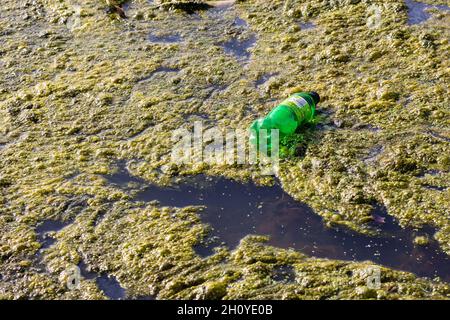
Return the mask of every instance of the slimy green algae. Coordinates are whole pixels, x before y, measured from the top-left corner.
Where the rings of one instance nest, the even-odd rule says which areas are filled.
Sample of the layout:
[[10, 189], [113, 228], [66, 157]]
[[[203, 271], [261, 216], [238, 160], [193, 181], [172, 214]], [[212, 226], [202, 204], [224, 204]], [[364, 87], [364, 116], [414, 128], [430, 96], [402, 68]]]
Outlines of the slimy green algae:
[[[133, 203], [133, 195], [108, 184], [103, 175], [113, 172], [117, 159], [127, 160], [130, 172], [153, 183], [171, 184], [180, 176], [201, 173], [269, 183], [250, 167], [198, 164], [179, 166], [170, 163], [172, 130], [182, 127], [190, 129], [200, 113], [207, 125], [222, 128], [246, 128], [254, 119], [268, 112], [276, 103], [297, 90], [316, 90], [323, 97], [319, 108], [326, 116], [302, 157], [291, 157], [280, 164], [279, 178], [286, 192], [308, 204], [331, 225], [340, 224], [365, 233], [373, 202], [383, 204], [402, 226], [418, 227], [431, 224], [438, 231], [434, 236], [450, 254], [450, 115], [447, 84], [448, 14], [437, 12], [425, 24], [408, 26], [406, 5], [401, 1], [288, 1], [239, 1], [219, 19], [202, 10], [190, 15], [178, 10], [168, 12], [143, 0], [128, 3], [127, 20], [105, 12], [105, 1], [47, 0], [18, 2], [3, 0], [0, 24], [0, 266], [0, 297], [6, 299], [22, 298], [101, 299], [107, 298], [94, 281], [82, 278], [79, 290], [68, 290], [66, 269], [83, 261], [92, 271], [114, 275], [130, 297], [153, 296], [159, 299], [197, 298], [202, 299], [264, 298], [291, 299], [408, 299], [449, 298], [450, 286], [437, 280], [419, 279], [411, 274], [382, 267], [382, 284], [379, 290], [366, 289], [362, 270], [373, 263], [339, 261], [310, 258], [297, 251], [274, 248], [265, 244], [265, 237], [247, 236], [233, 252], [223, 247], [207, 258], [199, 258], [192, 249], [209, 231], [201, 222], [198, 207], [176, 208], [161, 207], [156, 203]], [[220, 45], [233, 37], [248, 38], [255, 33], [258, 39], [245, 65], [223, 52]], [[63, 220], [71, 223], [55, 233], [56, 243], [41, 252], [36, 227], [45, 220]], [[373, 29], [366, 27], [368, 6], [378, 4], [383, 7], [381, 27]], [[296, 277], [292, 282], [274, 281], [273, 271], [285, 265], [292, 266]], [[172, 43], [148, 43], [149, 31], [162, 35], [179, 34], [183, 41]], [[277, 74], [256, 90], [254, 82], [264, 74]], [[248, 29], [230, 25], [237, 14], [248, 22]], [[303, 30], [299, 22], [314, 22], [315, 30]], [[70, 210], [73, 202], [83, 202], [82, 210]], [[161, 75], [161, 67], [179, 70]]]

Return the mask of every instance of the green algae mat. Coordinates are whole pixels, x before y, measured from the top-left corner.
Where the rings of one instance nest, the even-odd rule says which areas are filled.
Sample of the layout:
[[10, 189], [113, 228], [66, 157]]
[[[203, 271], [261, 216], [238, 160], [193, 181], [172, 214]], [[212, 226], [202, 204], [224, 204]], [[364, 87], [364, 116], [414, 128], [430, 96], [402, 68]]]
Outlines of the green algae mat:
[[[448, 263], [437, 272], [424, 275], [397, 264], [378, 263], [377, 258], [351, 259], [332, 254], [321, 255], [305, 247], [278, 243], [269, 221], [254, 232], [236, 235], [234, 247], [218, 242], [207, 255], [199, 254], [198, 248], [211, 239], [213, 220], [203, 219], [204, 202], [174, 203], [141, 196], [147, 184], [165, 190], [197, 176], [218, 177], [246, 185], [252, 183], [263, 188], [274, 184], [299, 204], [306, 206], [327, 230], [345, 229], [356, 237], [379, 239], [374, 223], [382, 228], [390, 218], [402, 230], [412, 230], [411, 248], [415, 257], [432, 245], [444, 260], [450, 255], [450, 180], [449, 21], [448, 1], [426, 0], [426, 4], [408, 0], [275, 1], [145, 1], [59, 0], [3, 1], [0, 7], [0, 299], [357, 299], [450, 299]], [[317, 127], [305, 132], [301, 153], [281, 160], [276, 176], [263, 176], [255, 165], [197, 162], [176, 164], [171, 161], [174, 130], [192, 130], [196, 121], [221, 130], [245, 129], [293, 92], [315, 90], [321, 95]], [[378, 270], [379, 284], [368, 287], [369, 270]], [[266, 212], [279, 212], [277, 202]], [[119, 176], [125, 166], [127, 178]], [[384, 208], [385, 217], [376, 208]]]

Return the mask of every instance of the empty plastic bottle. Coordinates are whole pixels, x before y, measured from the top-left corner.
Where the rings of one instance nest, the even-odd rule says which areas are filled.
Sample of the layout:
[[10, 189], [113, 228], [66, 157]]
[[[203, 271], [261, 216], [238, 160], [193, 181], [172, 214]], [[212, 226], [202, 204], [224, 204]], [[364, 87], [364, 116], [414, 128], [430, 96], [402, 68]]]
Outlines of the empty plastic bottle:
[[250, 141], [254, 144], [259, 144], [259, 133], [261, 129], [267, 129], [267, 147], [269, 151], [271, 148], [271, 129], [279, 129], [279, 140], [294, 133], [300, 126], [313, 120], [315, 113], [316, 105], [320, 100], [319, 95], [315, 92], [300, 92], [294, 94], [282, 102], [269, 113], [266, 117], [255, 120], [250, 127]]

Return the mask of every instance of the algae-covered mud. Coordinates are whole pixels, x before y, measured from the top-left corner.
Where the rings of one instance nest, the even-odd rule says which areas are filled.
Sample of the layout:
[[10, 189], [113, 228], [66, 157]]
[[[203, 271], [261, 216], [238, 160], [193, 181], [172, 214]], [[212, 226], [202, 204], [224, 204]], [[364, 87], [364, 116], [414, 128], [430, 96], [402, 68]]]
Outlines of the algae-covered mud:
[[[449, 10], [447, 1], [359, 0], [325, 1], [147, 1], [57, 0], [4, 1], [0, 9], [0, 299], [428, 299], [448, 299], [450, 295], [448, 260], [450, 253], [450, 113], [448, 93]], [[276, 176], [262, 176], [258, 166], [193, 161], [179, 165], [171, 160], [174, 130], [192, 130], [199, 120], [205, 129], [244, 129], [292, 92], [315, 90], [321, 94], [316, 127], [306, 129], [300, 150], [281, 160]], [[251, 184], [252, 195], [231, 197], [221, 215], [234, 217], [232, 221], [220, 220], [209, 190], [206, 200], [199, 201], [194, 181], [200, 176], [204, 184], [219, 179], [242, 193]], [[378, 286], [367, 286], [373, 270], [380, 272]], [[177, 188], [195, 193], [168, 193]], [[241, 226], [232, 232], [222, 228]]]

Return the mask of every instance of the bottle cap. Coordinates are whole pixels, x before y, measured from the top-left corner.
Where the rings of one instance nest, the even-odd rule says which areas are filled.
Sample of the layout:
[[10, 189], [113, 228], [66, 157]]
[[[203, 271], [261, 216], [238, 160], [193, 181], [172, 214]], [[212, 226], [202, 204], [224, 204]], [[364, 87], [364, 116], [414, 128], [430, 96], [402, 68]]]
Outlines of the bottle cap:
[[313, 98], [315, 104], [318, 104], [320, 100], [320, 98], [319, 94], [313, 91], [307, 93], [312, 97], [312, 100]]

